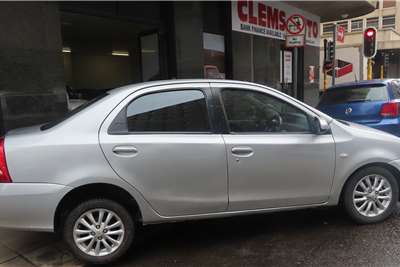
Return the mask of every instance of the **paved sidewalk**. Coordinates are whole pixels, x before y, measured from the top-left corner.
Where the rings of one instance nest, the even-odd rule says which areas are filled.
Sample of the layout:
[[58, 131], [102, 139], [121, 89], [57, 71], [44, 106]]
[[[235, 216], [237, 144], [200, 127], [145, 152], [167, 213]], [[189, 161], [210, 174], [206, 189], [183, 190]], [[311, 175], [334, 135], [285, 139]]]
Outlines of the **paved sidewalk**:
[[13, 267], [52, 266], [67, 266], [71, 267], [76, 266], [82, 266], [84, 265], [75, 260], [73, 256], [69, 253], [62, 242], [54, 234], [46, 233], [37, 233], [18, 231], [4, 230], [0, 230], [0, 267]]

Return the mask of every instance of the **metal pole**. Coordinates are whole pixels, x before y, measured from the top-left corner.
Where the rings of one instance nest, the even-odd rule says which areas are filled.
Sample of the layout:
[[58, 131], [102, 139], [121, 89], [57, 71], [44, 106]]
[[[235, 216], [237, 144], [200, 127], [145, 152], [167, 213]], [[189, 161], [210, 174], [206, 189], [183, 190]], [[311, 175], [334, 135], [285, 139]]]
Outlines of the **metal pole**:
[[326, 69], [327, 55], [327, 39], [325, 39], [323, 40], [324, 44], [324, 50], [323, 67], [323, 91], [324, 93], [327, 89], [327, 73]]
[[333, 52], [332, 72], [332, 86], [336, 85], [335, 84], [336, 72], [336, 40], [337, 26], [335, 22], [333, 25], [333, 48], [334, 54]]
[[367, 78], [368, 80], [372, 80], [372, 59], [370, 58], [368, 58], [367, 67]]
[[380, 65], [380, 79], [384, 79], [384, 66], [382, 65]]

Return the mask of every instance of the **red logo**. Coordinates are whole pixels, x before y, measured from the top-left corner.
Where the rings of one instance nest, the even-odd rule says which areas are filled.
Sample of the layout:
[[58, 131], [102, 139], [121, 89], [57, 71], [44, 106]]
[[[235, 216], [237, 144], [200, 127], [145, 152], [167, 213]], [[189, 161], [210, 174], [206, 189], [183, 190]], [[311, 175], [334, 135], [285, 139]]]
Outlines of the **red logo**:
[[344, 43], [345, 29], [343, 26], [339, 25], [337, 28], [337, 36], [336, 40], [339, 42]]

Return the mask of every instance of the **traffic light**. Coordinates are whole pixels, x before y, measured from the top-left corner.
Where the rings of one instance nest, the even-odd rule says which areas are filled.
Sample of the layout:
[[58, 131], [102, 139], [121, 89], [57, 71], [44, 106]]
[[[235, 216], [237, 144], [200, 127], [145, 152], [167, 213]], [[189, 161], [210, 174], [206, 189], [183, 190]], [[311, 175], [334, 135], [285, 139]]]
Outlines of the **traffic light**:
[[334, 42], [332, 41], [328, 41], [327, 46], [327, 61], [329, 62], [333, 62], [334, 58], [335, 52]]
[[377, 39], [376, 34], [377, 36], [377, 30], [373, 27], [368, 27], [364, 32], [364, 36], [363, 41], [364, 39], [363, 45], [364, 49], [364, 56], [368, 58], [371, 58], [375, 56], [377, 51]]

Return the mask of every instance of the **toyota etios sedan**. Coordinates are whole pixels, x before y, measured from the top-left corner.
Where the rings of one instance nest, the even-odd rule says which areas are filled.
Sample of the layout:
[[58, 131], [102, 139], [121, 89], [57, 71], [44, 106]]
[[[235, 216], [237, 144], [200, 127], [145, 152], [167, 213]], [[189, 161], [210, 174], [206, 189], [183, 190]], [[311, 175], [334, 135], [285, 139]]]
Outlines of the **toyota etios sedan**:
[[245, 82], [216, 80], [174, 80], [138, 84], [113, 90], [73, 111], [61, 120], [43, 125], [10, 131], [0, 143], [0, 227], [47, 231], [60, 231], [76, 256], [91, 263], [110, 263], [125, 253], [135, 238], [137, 225], [247, 214], [342, 204], [346, 211], [357, 223], [373, 223], [382, 221], [393, 213], [399, 197], [400, 157], [400, 139], [380, 131], [355, 124], [335, 120], [311, 107], [278, 91], [259, 85]]

